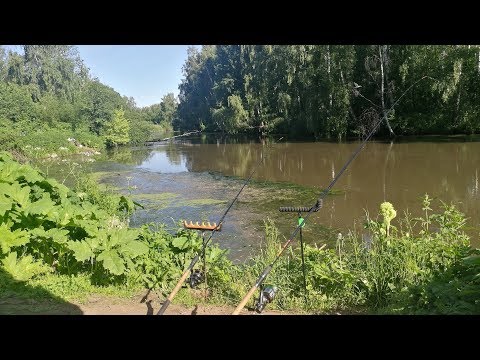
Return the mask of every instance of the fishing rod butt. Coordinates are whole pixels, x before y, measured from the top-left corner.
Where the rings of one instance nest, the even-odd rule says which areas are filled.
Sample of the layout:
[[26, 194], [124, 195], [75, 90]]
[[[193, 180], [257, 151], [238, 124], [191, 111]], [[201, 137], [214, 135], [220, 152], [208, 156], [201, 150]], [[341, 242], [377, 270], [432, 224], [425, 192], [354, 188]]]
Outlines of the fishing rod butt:
[[255, 284], [245, 296], [240, 303], [236, 308], [232, 314], [233, 315], [238, 315], [240, 312], [245, 306], [248, 301], [255, 291], [257, 287], [257, 284]]
[[166, 310], [170, 304], [170, 300], [168, 299], [166, 299], [159, 311], [158, 310], [157, 315], [163, 315]]

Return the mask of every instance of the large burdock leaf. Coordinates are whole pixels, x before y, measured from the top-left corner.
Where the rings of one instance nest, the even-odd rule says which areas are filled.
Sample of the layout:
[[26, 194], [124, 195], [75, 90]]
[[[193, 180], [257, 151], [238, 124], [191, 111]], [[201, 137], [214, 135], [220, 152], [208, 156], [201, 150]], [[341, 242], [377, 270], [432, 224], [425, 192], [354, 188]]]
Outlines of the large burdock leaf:
[[90, 245], [84, 241], [69, 241], [68, 244], [68, 248], [72, 250], [74, 253], [75, 258], [80, 262], [91, 259], [94, 255], [93, 251], [91, 249]]
[[3, 253], [8, 253], [12, 247], [19, 246], [26, 244], [30, 241], [29, 235], [26, 231], [18, 229], [12, 232], [7, 224], [0, 224], [0, 247]]
[[52, 228], [45, 233], [49, 237], [55, 242], [59, 244], [63, 244], [67, 242], [68, 238], [69, 231], [65, 229]]
[[109, 240], [109, 246], [112, 248], [117, 245], [127, 244], [128, 243], [134, 240], [138, 237], [139, 233], [139, 231], [135, 229], [127, 229], [129, 230], [121, 229], [114, 229], [109, 232], [110, 237]]
[[175, 248], [182, 250], [186, 248], [188, 245], [188, 238], [186, 237], [176, 237], [178, 238], [173, 239], [172, 244]]
[[29, 166], [21, 165], [18, 169], [15, 175], [16, 179], [14, 180], [20, 180], [18, 179], [22, 178], [27, 182], [30, 184], [43, 181], [45, 179], [44, 178], [38, 171], [34, 169]]
[[17, 182], [11, 183], [13, 184], [0, 183], [0, 194], [4, 194], [6, 195], [18, 203], [22, 208], [26, 206], [30, 203], [29, 197], [31, 188], [28, 186], [23, 187]]
[[97, 258], [98, 261], [103, 261], [103, 267], [112, 273], [112, 274], [116, 275], [120, 275], [124, 273], [125, 269], [124, 261], [119, 257], [118, 253], [114, 250], [104, 250]]
[[464, 258], [463, 260], [464, 264], [477, 266], [480, 265], [480, 255], [471, 255], [469, 256]]
[[29, 204], [25, 207], [24, 211], [26, 215], [30, 214], [39, 215], [46, 215], [50, 213], [56, 205], [55, 204], [50, 198], [49, 194], [45, 193], [44, 193], [42, 198], [39, 200]]
[[133, 258], [147, 253], [149, 249], [147, 245], [139, 241], [133, 240], [121, 246], [120, 251], [124, 254]]
[[0, 217], [4, 216], [7, 211], [11, 210], [13, 202], [12, 201], [12, 200], [6, 197], [2, 194], [0, 194]]
[[11, 252], [8, 256], [2, 259], [3, 268], [16, 280], [20, 281], [24, 281], [28, 280], [34, 276], [39, 274], [44, 273], [49, 271], [49, 267], [41, 262], [35, 261], [31, 255], [25, 256], [18, 260], [17, 259], [17, 252]]

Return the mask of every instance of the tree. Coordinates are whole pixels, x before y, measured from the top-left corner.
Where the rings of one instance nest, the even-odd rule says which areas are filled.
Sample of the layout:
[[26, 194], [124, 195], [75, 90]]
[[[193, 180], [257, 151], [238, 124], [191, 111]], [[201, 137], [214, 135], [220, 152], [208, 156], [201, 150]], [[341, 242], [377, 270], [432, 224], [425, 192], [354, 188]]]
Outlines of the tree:
[[121, 95], [112, 88], [101, 83], [97, 80], [89, 82], [83, 95], [81, 110], [81, 114], [89, 125], [91, 131], [99, 135], [100, 135], [104, 127], [112, 118], [113, 112], [124, 105]]
[[105, 127], [105, 139], [107, 147], [115, 147], [121, 145], [128, 144], [130, 141], [129, 133], [130, 131], [130, 125], [128, 121], [125, 117], [125, 113], [123, 109], [114, 110], [113, 118], [112, 121], [108, 122]]
[[163, 122], [171, 126], [171, 125], [176, 114], [178, 104], [173, 93], [169, 93], [163, 97], [160, 104], [161, 109], [159, 121], [156, 123], [160, 123]]

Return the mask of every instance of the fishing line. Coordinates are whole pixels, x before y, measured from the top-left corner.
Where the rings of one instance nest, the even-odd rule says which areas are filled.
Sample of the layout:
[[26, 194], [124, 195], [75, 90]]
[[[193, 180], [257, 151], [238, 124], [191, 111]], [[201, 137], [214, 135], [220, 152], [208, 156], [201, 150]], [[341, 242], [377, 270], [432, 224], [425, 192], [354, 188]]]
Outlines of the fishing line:
[[312, 213], [321, 206], [323, 200], [347, 168], [365, 146], [367, 142], [373, 135], [383, 120], [388, 117], [389, 113], [393, 110], [394, 107], [407, 92], [420, 81], [426, 78], [430, 78], [428, 76], [424, 76], [408, 87], [394, 103], [381, 119], [377, 122], [367, 136], [357, 148], [345, 164], [326, 189], [324, 189], [317, 200], [315, 205], [310, 208], [305, 216], [295, 229], [288, 240], [283, 246], [273, 262], [266, 267], [259, 277], [256, 282], [242, 300], [232, 314], [237, 315], [239, 314], [255, 291], [263, 282], [270, 272], [277, 261], [294, 239], [300, 229]]
[[[163, 314], [186, 279], [189, 273], [193, 268], [199, 259], [200, 255], [205, 251], [206, 247], [216, 231], [220, 228], [227, 214], [245, 187], [250, 181], [257, 170], [260, 164], [265, 160], [268, 150], [272, 147], [275, 142], [273, 142], [269, 145], [268, 145], [265, 151], [265, 155], [262, 154], [260, 159], [247, 179], [220, 219], [217, 223], [219, 225], [213, 229], [208, 239], [204, 242], [202, 247], [200, 250], [192, 260], [190, 264], [184, 272], [182, 276], [170, 294], [167, 298], [158, 312], [157, 315], [161, 315]], [[284, 137], [281, 137], [277, 142], [281, 140]]]

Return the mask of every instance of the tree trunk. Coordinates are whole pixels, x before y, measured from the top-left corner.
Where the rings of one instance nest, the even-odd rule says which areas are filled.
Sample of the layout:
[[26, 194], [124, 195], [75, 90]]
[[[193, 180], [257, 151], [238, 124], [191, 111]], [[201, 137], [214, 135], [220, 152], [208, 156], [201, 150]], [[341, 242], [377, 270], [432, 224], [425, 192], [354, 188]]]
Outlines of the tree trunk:
[[385, 91], [384, 86], [385, 81], [384, 66], [384, 58], [382, 48], [382, 46], [379, 46], [380, 67], [381, 73], [381, 101], [382, 109], [386, 122], [389, 131], [391, 136], [395, 136], [395, 135], [390, 125], [385, 107], [384, 94]]
[[[355, 114], [351, 105], [351, 101], [349, 99], [349, 107], [348, 105], [349, 112], [353, 119], [356, 125], [358, 123], [357, 118]], [[345, 88], [346, 86], [343, 74], [343, 70], [340, 69], [340, 73], [342, 84]], [[351, 90], [350, 88], [349, 90]]]

